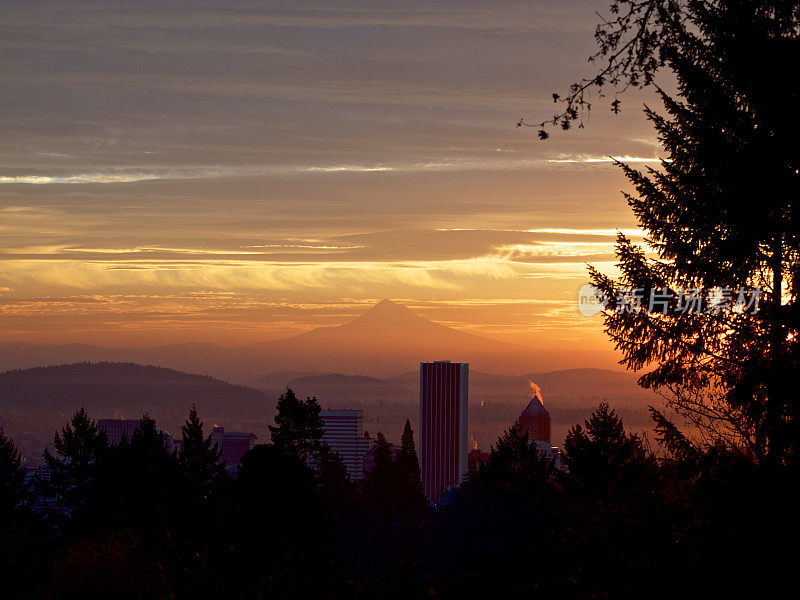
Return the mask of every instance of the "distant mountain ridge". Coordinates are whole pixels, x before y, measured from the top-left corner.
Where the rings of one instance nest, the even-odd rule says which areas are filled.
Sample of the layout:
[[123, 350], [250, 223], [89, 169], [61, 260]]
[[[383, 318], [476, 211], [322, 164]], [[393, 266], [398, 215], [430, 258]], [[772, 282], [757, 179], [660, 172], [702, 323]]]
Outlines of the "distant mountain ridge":
[[594, 353], [577, 350], [565, 353], [496, 341], [454, 329], [428, 320], [389, 300], [383, 300], [349, 322], [333, 327], [321, 327], [287, 338], [236, 347], [222, 347], [211, 344], [188, 343], [148, 348], [104, 348], [83, 344], [52, 345], [17, 342], [0, 342], [0, 370], [86, 361], [97, 362], [134, 362], [205, 374], [244, 384], [266, 374], [284, 371], [360, 374], [385, 378], [414, 369], [420, 361], [449, 359], [455, 361], [470, 362], [474, 369], [489, 372], [508, 374], [550, 370], [563, 365], [568, 360], [575, 365], [597, 365], [600, 358]]
[[[598, 369], [573, 369], [521, 375], [502, 375], [486, 373], [470, 369], [469, 392], [471, 401], [476, 402], [482, 399], [501, 399], [521, 402], [531, 395], [530, 381], [541, 387], [546, 405], [551, 401], [560, 407], [588, 406], [603, 398], [611, 400], [615, 405], [645, 408], [648, 403], [662, 403], [650, 390], [641, 389], [637, 383], [637, 375], [629, 372]], [[253, 387], [274, 393], [289, 387], [302, 396], [315, 395], [324, 403], [342, 406], [349, 401], [367, 404], [384, 401], [399, 402], [417, 402], [419, 390], [419, 371], [410, 371], [399, 376], [385, 379], [338, 373], [313, 375], [291, 378], [286, 376], [282, 379], [273, 376], [252, 381]], [[269, 385], [264, 385], [262, 381], [269, 381]]]
[[210, 376], [186, 373], [174, 369], [152, 365], [146, 365], [130, 362], [101, 362], [79, 361], [78, 362], [47, 366], [41, 366], [24, 369], [13, 369], [0, 373], [0, 383], [21, 380], [37, 379], [41, 377], [46, 378], [51, 382], [68, 383], [84, 381], [88, 374], [109, 382], [123, 383], [127, 385], [139, 385], [145, 380], [150, 382], [163, 381], [173, 382], [177, 380], [183, 383], [187, 382], [202, 383], [212, 386], [219, 385], [231, 386], [237, 388], [248, 389], [244, 386], [230, 383]]

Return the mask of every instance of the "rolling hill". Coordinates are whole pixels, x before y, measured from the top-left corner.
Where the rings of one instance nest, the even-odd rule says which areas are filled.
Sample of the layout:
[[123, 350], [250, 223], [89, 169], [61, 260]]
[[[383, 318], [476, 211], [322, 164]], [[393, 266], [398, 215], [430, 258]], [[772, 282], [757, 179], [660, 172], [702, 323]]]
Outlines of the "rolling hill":
[[34, 454], [38, 455], [45, 444], [52, 440], [53, 432], [62, 427], [74, 411], [83, 406], [93, 418], [140, 418], [145, 412], [153, 417], [158, 424], [177, 436], [191, 406], [195, 404], [208, 430], [215, 423], [254, 432], [263, 440], [267, 423], [272, 421], [276, 399], [260, 391], [201, 375], [190, 374], [166, 368], [128, 363], [102, 363], [77, 363], [0, 372], [0, 421], [12, 437], [25, 445], [26, 435], [33, 440], [28, 445], [34, 447]]
[[[633, 373], [600, 369], [571, 369], [521, 375], [501, 375], [485, 373], [470, 368], [470, 397], [473, 402], [478, 402], [482, 399], [506, 400], [523, 402], [531, 394], [530, 381], [539, 385], [548, 404], [552, 401], [560, 407], [585, 407], [596, 403], [599, 399], [606, 398], [617, 406], [632, 407], [643, 407], [657, 401], [652, 392], [640, 388], [636, 382], [637, 376]], [[387, 401], [396, 402], [414, 402], [418, 401], [419, 371], [409, 371], [399, 376], [385, 379], [340, 373], [300, 375], [295, 377], [293, 373], [277, 373], [255, 380], [250, 384], [254, 387], [273, 394], [290, 387], [300, 396], [314, 395], [328, 403], [343, 407], [348, 402], [356, 401], [365, 405]]]

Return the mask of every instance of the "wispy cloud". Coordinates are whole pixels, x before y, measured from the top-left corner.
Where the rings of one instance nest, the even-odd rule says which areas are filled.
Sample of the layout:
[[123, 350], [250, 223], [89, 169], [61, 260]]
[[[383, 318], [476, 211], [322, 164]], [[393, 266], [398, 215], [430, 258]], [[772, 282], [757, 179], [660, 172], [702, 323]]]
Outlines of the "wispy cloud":
[[[110, 184], [129, 183], [158, 180], [213, 179], [285, 176], [311, 174], [327, 175], [346, 174], [452, 172], [483, 171], [522, 171], [546, 168], [559, 164], [578, 164], [611, 163], [616, 159], [596, 157], [541, 159], [489, 156], [485, 157], [440, 157], [417, 161], [396, 161], [380, 163], [312, 164], [272, 164], [241, 166], [203, 165], [180, 167], [163, 167], [151, 168], [147, 171], [132, 167], [119, 166], [108, 172], [45, 175], [35, 174], [25, 174], [0, 176], [0, 184], [27, 184], [36, 185], [59, 184]], [[619, 157], [621, 162], [634, 163], [657, 163], [659, 158]]]
[[551, 258], [579, 258], [590, 259], [599, 256], [608, 256], [613, 254], [613, 242], [601, 243], [560, 241], [562, 242], [540, 242], [533, 244], [517, 244], [497, 246], [497, 256], [502, 259], [517, 262], [535, 262]]
[[59, 176], [53, 175], [32, 175], [0, 176], [0, 184], [30, 184], [35, 185], [58, 184], [83, 184], [106, 183], [126, 183], [160, 179], [158, 175], [151, 173], [137, 173], [121, 174], [99, 173], [80, 174]]
[[[0, 44], [8, 103], [0, 138], [0, 304], [20, 299], [13, 326], [0, 314], [2, 338], [14, 327], [20, 332], [63, 328], [62, 341], [104, 326], [111, 341], [126, 327], [163, 332], [214, 323], [214, 342], [239, 323], [255, 338], [266, 321], [292, 323], [301, 305], [351, 298], [355, 304], [385, 297], [450, 300], [472, 298], [486, 310], [473, 322], [500, 327], [533, 327], [532, 308], [559, 306], [585, 276], [585, 262], [604, 263], [619, 225], [632, 237], [638, 234], [626, 203], [616, 194], [622, 177], [606, 154], [656, 166], [659, 145], [647, 143], [651, 127], [599, 112], [587, 130], [556, 135], [545, 145], [513, 124], [523, 114], [545, 118], [552, 110], [550, 95], [571, 71], [577, 78], [591, 45], [595, 16], [586, 2], [378, 1], [368, 3], [292, 2], [156, 8], [129, 0], [115, 1], [100, 11], [81, 0], [68, 4], [12, 1], [0, 25]], [[349, 307], [324, 313], [342, 321]], [[556, 321], [537, 320], [537, 329]]]
[[624, 163], [661, 163], [663, 159], [656, 157], [618, 156], [620, 157], [600, 156], [588, 156], [581, 155], [577, 156], [567, 156], [559, 158], [549, 159], [546, 162], [557, 164], [562, 164], [577, 163], [581, 164], [602, 163], [613, 163], [618, 161]]
[[533, 228], [525, 231], [532, 233], [547, 233], [569, 235], [611, 236], [615, 236], [619, 232], [626, 236], [633, 237], [642, 237], [646, 235], [645, 231], [641, 229], [622, 228], [618, 229], [589, 229], [567, 228]]
[[59, 184], [113, 184], [160, 180], [203, 179], [285, 175], [308, 173], [369, 173], [398, 170], [405, 167], [348, 164], [346, 165], [269, 165], [246, 167], [195, 166], [175, 169], [171, 168], [154, 169], [149, 172], [130, 171], [123, 167], [118, 168], [111, 172], [84, 173], [67, 175], [34, 175], [28, 174], [9, 176], [0, 176], [0, 184], [27, 184], [36, 185]]
[[317, 172], [324, 173], [360, 173], [381, 172], [397, 170], [395, 168], [387, 166], [350, 165], [333, 165], [331, 166], [321, 166], [297, 167], [296, 169], [300, 171], [304, 171], [313, 173]]
[[245, 248], [254, 248], [268, 250], [275, 249], [308, 250], [341, 250], [360, 249], [366, 247], [363, 245], [329, 245], [321, 243], [276, 243], [274, 244], [248, 245], [242, 247]]

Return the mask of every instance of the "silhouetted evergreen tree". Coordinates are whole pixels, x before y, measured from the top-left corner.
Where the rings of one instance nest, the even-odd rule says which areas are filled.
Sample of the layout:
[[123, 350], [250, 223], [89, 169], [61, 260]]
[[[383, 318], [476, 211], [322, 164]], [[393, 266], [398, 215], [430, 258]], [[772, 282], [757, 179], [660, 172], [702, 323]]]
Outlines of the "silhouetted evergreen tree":
[[0, 514], [10, 519], [10, 514], [28, 502], [30, 490], [26, 480], [26, 471], [22, 466], [22, 459], [15, 444], [5, 433], [2, 427], [0, 427]]
[[559, 559], [552, 532], [560, 528], [556, 509], [559, 491], [551, 484], [552, 465], [540, 455], [517, 422], [507, 429], [492, 447], [486, 461], [470, 472], [467, 479], [455, 494], [452, 504], [439, 509], [433, 537], [442, 540], [443, 547], [438, 550], [432, 570], [437, 594], [446, 597], [520, 597], [538, 592], [547, 597], [555, 592], [550, 582]]
[[203, 424], [198, 415], [197, 408], [193, 404], [187, 419], [182, 427], [182, 444], [179, 456], [179, 462], [191, 486], [196, 497], [201, 500], [207, 499], [213, 485], [224, 469], [224, 464], [220, 463], [221, 452], [212, 441], [212, 435], [204, 436]]
[[314, 471], [326, 518], [332, 528], [336, 528], [339, 534], [343, 534], [352, 518], [359, 518], [357, 502], [358, 498], [358, 488], [350, 479], [348, 471], [340, 454], [332, 449], [326, 444], [322, 444], [314, 458]]
[[294, 454], [308, 460], [319, 448], [324, 431], [323, 422], [320, 416], [320, 407], [315, 397], [308, 397], [305, 401], [299, 400], [291, 389], [287, 389], [286, 393], [280, 396], [277, 405], [277, 413], [275, 417], [276, 426], [268, 426], [274, 446], [282, 451]]
[[347, 470], [341, 455], [333, 450], [326, 444], [322, 444], [315, 456], [314, 464], [314, 468], [318, 483], [324, 490], [333, 491], [349, 487], [350, 481]]
[[276, 445], [256, 445], [244, 455], [239, 466], [239, 474], [234, 484], [229, 526], [235, 552], [235, 569], [246, 594], [255, 597], [290, 597], [333, 593], [334, 588], [329, 579], [329, 566], [334, 559], [329, 550], [328, 527], [325, 521], [325, 511], [313, 469], [297, 454], [285, 452]]
[[[673, 579], [660, 583], [659, 594], [678, 591], [672, 586], [675, 580], [687, 585], [679, 576], [683, 563], [682, 548], [675, 544], [676, 506], [671, 505], [661, 470], [654, 456], [645, 446], [640, 436], [625, 431], [623, 420], [603, 401], [582, 425], [575, 425], [568, 432], [564, 446], [568, 472], [562, 478], [566, 494], [560, 511], [569, 525], [558, 540], [570, 554], [571, 561], [563, 574], [563, 585], [577, 596], [596, 594], [611, 597], [638, 597], [642, 587], [660, 577], [664, 564], [671, 564]], [[635, 550], [647, 546], [646, 553]]]
[[38, 563], [45, 548], [43, 542], [47, 533], [29, 509], [32, 496], [21, 457], [15, 444], [0, 427], [0, 582], [3, 596], [10, 599], [25, 596], [40, 567]]
[[190, 520], [192, 515], [189, 487], [175, 455], [167, 451], [163, 434], [146, 414], [130, 439], [110, 447], [91, 419], [81, 409], [56, 438], [56, 448], [61, 460], [50, 456], [49, 463], [55, 467], [54, 479], [44, 492], [64, 499], [59, 505], [59, 536], [55, 554], [52, 558], [51, 577], [37, 589], [36, 597], [118, 597], [122, 598], [183, 596], [184, 592], [204, 587], [213, 591], [214, 568], [190, 541], [189, 531], [203, 524]]
[[518, 422], [507, 429], [491, 448], [487, 460], [479, 465], [469, 476], [464, 486], [464, 493], [474, 495], [481, 499], [486, 493], [499, 497], [509, 495], [522, 496], [537, 495], [546, 487], [550, 487], [550, 480], [554, 473], [553, 466], [547, 458], [540, 455], [534, 443], [529, 441], [527, 433], [522, 431]]
[[[782, 0], [614, 0], [610, 17], [597, 28], [602, 64], [596, 78], [574, 86], [566, 100], [568, 110], [553, 122], [578, 120], [586, 86], [652, 86], [660, 69], [677, 79], [676, 95], [657, 88], [664, 109], [645, 108], [665, 151], [660, 168], [641, 171], [621, 166], [634, 189], [628, 200], [655, 256], [619, 234], [616, 246], [621, 275], [614, 280], [592, 269], [592, 280], [612, 303], [605, 313], [605, 328], [631, 370], [650, 368], [639, 383], [663, 392], [701, 435], [693, 439], [654, 410], [659, 440], [669, 452], [661, 471], [673, 477], [669, 490], [688, 515], [674, 536], [688, 558], [690, 578], [715, 582], [697, 592], [744, 594], [748, 579], [740, 574], [744, 562], [765, 581], [775, 584], [792, 571], [779, 547], [793, 544], [797, 536], [796, 518], [786, 502], [797, 482], [797, 457], [800, 450], [800, 409], [795, 398], [800, 374], [800, 232], [797, 205], [800, 189], [799, 122], [790, 115], [800, 99], [800, 81], [793, 57], [800, 55], [800, 3]], [[745, 290], [742, 304], [754, 301], [753, 290], [762, 290], [757, 309], [727, 310], [739, 300], [739, 289]], [[761, 511], [747, 509], [748, 504], [769, 507]], [[611, 108], [620, 107], [616, 95]]]
[[392, 471], [392, 459], [391, 446], [383, 433], [379, 431], [376, 436], [374, 450], [374, 459], [373, 468], [370, 474], [377, 478], [390, 479]]
[[602, 493], [612, 493], [616, 487], [625, 486], [628, 490], [650, 485], [649, 478], [655, 471], [657, 466], [653, 455], [646, 450], [641, 439], [638, 435], [626, 432], [622, 421], [615, 412], [606, 402], [602, 402], [593, 412], [589, 419], [585, 421], [584, 426], [574, 425], [569, 431], [565, 439], [564, 450], [569, 473], [566, 479], [569, 485], [588, 492], [594, 497]]
[[[57, 582], [71, 593], [81, 590], [90, 595], [118, 594], [123, 598], [138, 594], [150, 597], [178, 597], [216, 592], [223, 583], [216, 558], [219, 553], [208, 546], [216, 538], [213, 524], [201, 516], [195, 491], [174, 453], [168, 452], [164, 435], [150, 416], [145, 415], [130, 439], [108, 449], [95, 463], [96, 475], [86, 493], [85, 508], [73, 513], [65, 532], [70, 543], [56, 560], [55, 575]], [[86, 565], [87, 581], [75, 579], [61, 568], [59, 561], [74, 561], [83, 553], [94, 562]], [[136, 583], [136, 572], [145, 568], [153, 574]], [[100, 574], [106, 567], [112, 573], [104, 579]]]
[[396, 480], [390, 444], [383, 433], [379, 431], [376, 436], [373, 451], [374, 458], [372, 470], [366, 474], [364, 485], [364, 499], [373, 512], [380, 514], [390, 510], [396, 505]]
[[403, 431], [400, 450], [394, 463], [396, 494], [398, 503], [404, 511], [414, 510], [426, 506], [426, 500], [423, 493], [419, 463], [410, 422], [407, 418]]
[[361, 509], [343, 534], [355, 538], [340, 551], [347, 556], [362, 596], [379, 598], [412, 597], [425, 593], [423, 583], [426, 579], [425, 556], [422, 551], [425, 546], [424, 540], [431, 533], [425, 524], [429, 514], [425, 509], [427, 504], [421, 492], [418, 463], [416, 467], [416, 481], [414, 477], [416, 458], [410, 424], [407, 424], [404, 436], [404, 449], [402, 461], [399, 453], [393, 461], [391, 445], [381, 431], [377, 433], [373, 448], [373, 467], [362, 482]]
[[83, 406], [73, 416], [70, 421], [60, 432], [55, 433], [53, 443], [58, 456], [53, 456], [48, 450], [44, 450], [44, 459], [50, 470], [50, 481], [44, 484], [45, 495], [49, 497], [54, 497], [59, 508], [58, 512], [79, 510], [85, 506], [89, 488], [94, 481], [97, 462], [109, 448], [105, 434], [98, 430], [96, 422], [90, 418]]
[[96, 476], [86, 496], [90, 505], [86, 515], [79, 515], [103, 528], [131, 527], [154, 532], [158, 536], [170, 537], [185, 515], [191, 513], [190, 488], [175, 455], [168, 452], [164, 437], [152, 418], [145, 414], [130, 441], [124, 439], [118, 446], [113, 446], [100, 457], [96, 464]]
[[[661, 62], [678, 80], [678, 95], [671, 96], [659, 89], [664, 111], [645, 109], [666, 152], [659, 169], [644, 172], [622, 165], [636, 192], [626, 197], [657, 256], [653, 259], [621, 233], [616, 243], [622, 276], [616, 281], [592, 269], [592, 280], [614, 303], [631, 290], [638, 297], [631, 310], [606, 310], [605, 328], [631, 370], [654, 366], [639, 382], [670, 394], [677, 409], [687, 414], [711, 441], [740, 447], [774, 467], [791, 461], [800, 442], [798, 403], [794, 401], [800, 372], [800, 227], [796, 202], [800, 194], [800, 151], [796, 142], [800, 127], [785, 111], [800, 102], [800, 80], [783, 72], [785, 58], [800, 54], [800, 12], [796, 3], [758, 0], [677, 2], [653, 0], [641, 4], [651, 5], [658, 20], [648, 52], [657, 52]], [[739, 299], [739, 289], [744, 289], [743, 304], [754, 302], [756, 289], [763, 289], [757, 310], [729, 310]]]

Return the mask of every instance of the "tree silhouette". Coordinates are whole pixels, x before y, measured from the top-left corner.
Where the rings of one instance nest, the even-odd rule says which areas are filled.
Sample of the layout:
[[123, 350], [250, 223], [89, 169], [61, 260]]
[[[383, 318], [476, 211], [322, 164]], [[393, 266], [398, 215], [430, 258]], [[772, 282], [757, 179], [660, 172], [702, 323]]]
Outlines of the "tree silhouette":
[[553, 475], [553, 466], [546, 457], [540, 456], [535, 443], [529, 441], [527, 433], [522, 431], [520, 424], [517, 422], [508, 428], [491, 448], [488, 459], [471, 472], [466, 488], [469, 494], [479, 493], [527, 495], [539, 493]]
[[403, 431], [400, 450], [394, 463], [396, 494], [399, 505], [406, 511], [426, 505], [422, 486], [421, 473], [410, 422], [407, 418]]
[[[587, 95], [595, 91], [600, 102], [607, 102], [612, 112], [619, 113], [621, 109], [621, 98], [628, 89], [635, 88], [641, 89], [654, 86], [659, 72], [669, 65], [668, 48], [679, 47], [694, 36], [703, 40], [704, 28], [719, 12], [740, 5], [740, 15], [755, 21], [767, 17], [790, 37], [798, 22], [797, 3], [785, 0], [750, 0], [731, 2], [717, 2], [713, 0], [611, 0], [607, 14], [602, 15], [594, 33], [598, 50], [589, 57], [589, 63], [597, 69], [594, 75], [582, 78], [570, 86], [566, 93], [552, 93], [553, 102], [562, 108], [551, 117], [539, 123], [528, 123], [521, 118], [516, 126], [538, 127], [540, 139], [548, 139], [547, 126], [558, 126], [567, 131], [576, 121], [581, 129], [592, 106]], [[764, 70], [776, 74], [780, 64], [764, 62]], [[752, 49], [746, 44], [741, 44], [741, 49]]]
[[[616, 249], [622, 276], [616, 281], [590, 268], [592, 280], [610, 302], [605, 313], [605, 327], [629, 369], [654, 368], [639, 380], [642, 385], [660, 390], [713, 441], [735, 446], [772, 465], [784, 464], [796, 454], [798, 437], [797, 404], [793, 399], [798, 370], [800, 235], [796, 206], [800, 184], [800, 153], [797, 148], [798, 123], [786, 117], [786, 107], [800, 101], [800, 81], [781, 72], [782, 56], [798, 55], [800, 16], [796, 4], [747, 0], [740, 2], [678, 2], [681, 10], [659, 24], [665, 33], [656, 43], [659, 59], [677, 77], [679, 93], [675, 98], [659, 90], [665, 114], [646, 108], [666, 155], [659, 168], [643, 172], [620, 165], [636, 191], [626, 197], [647, 237], [654, 257], [620, 233]], [[663, 11], [668, 2], [648, 2]]]
[[29, 501], [30, 490], [26, 480], [26, 472], [22, 464], [22, 460], [18, 450], [12, 439], [6, 436], [4, 429], [0, 426], [0, 515], [8, 519], [12, 513]]
[[209, 495], [212, 486], [224, 469], [224, 464], [220, 463], [221, 452], [212, 441], [212, 435], [204, 436], [203, 429], [203, 424], [199, 417], [196, 406], [192, 405], [187, 419], [182, 427], [182, 444], [179, 456], [179, 462], [191, 485], [197, 498], [204, 499]]
[[[89, 465], [90, 476], [85, 486], [71, 491], [80, 494], [80, 501], [71, 503], [59, 523], [62, 542], [56, 557], [51, 584], [41, 594], [57, 597], [59, 588], [68, 596], [83, 594], [92, 596], [147, 597], [171, 597], [215, 589], [212, 581], [216, 566], [209, 560], [209, 550], [203, 540], [217, 540], [207, 520], [198, 520], [197, 498], [174, 453], [168, 452], [164, 433], [148, 415], [144, 415], [130, 439], [124, 438], [120, 444], [106, 448]], [[136, 575], [139, 570], [147, 570], [147, 576], [138, 581]], [[82, 562], [79, 572], [83, 578], [76, 575], [74, 567]]]
[[344, 462], [340, 454], [330, 448], [327, 444], [323, 444], [315, 456], [314, 465], [318, 483], [325, 489], [334, 489], [347, 487], [350, 482], [349, 476]]
[[656, 464], [653, 456], [646, 450], [640, 437], [635, 434], [625, 432], [623, 422], [616, 413], [606, 402], [602, 402], [593, 412], [589, 419], [584, 422], [584, 426], [574, 425], [569, 431], [565, 439], [564, 450], [569, 473], [567, 481], [571, 484], [594, 496], [620, 486], [628, 486], [628, 489], [638, 489], [643, 485], [648, 485], [647, 476], [655, 470]]
[[76, 524], [84, 528], [95, 526], [102, 528], [125, 527], [132, 526], [141, 531], [152, 532], [161, 539], [170, 537], [180, 521], [195, 514], [190, 487], [175, 455], [168, 452], [162, 432], [148, 415], [144, 415], [129, 442], [125, 439], [119, 445], [110, 447], [97, 461], [91, 487], [86, 491], [87, 509], [73, 516]]
[[304, 401], [299, 400], [291, 389], [287, 389], [286, 393], [280, 396], [277, 405], [277, 413], [275, 417], [276, 426], [268, 426], [273, 443], [279, 450], [296, 455], [307, 461], [319, 448], [324, 431], [323, 422], [320, 416], [320, 407], [316, 397], [309, 397]]
[[95, 467], [98, 461], [109, 448], [105, 434], [98, 430], [96, 422], [90, 418], [83, 406], [72, 417], [69, 423], [62, 428], [61, 432], [55, 432], [53, 443], [58, 457], [54, 456], [46, 449], [44, 453], [44, 459], [50, 471], [50, 481], [43, 484], [47, 494], [54, 496], [59, 507], [72, 511], [82, 508], [85, 504], [89, 488], [93, 483], [96, 472]]
[[254, 447], [242, 457], [234, 487], [229, 526], [232, 536], [237, 571], [244, 580], [249, 582], [250, 595], [256, 597], [290, 597], [314, 586], [326, 559], [323, 541], [325, 533], [324, 510], [313, 469], [299, 455], [282, 450], [274, 445], [261, 444]]
[[23, 597], [32, 580], [36, 579], [38, 570], [43, 566], [37, 564], [46, 548], [42, 541], [48, 539], [49, 532], [44, 530], [41, 524], [31, 511], [32, 492], [26, 480], [26, 472], [16, 446], [0, 426], [0, 579], [2, 583], [4, 596], [10, 598]]
[[460, 488], [438, 516], [442, 523], [433, 535], [443, 538], [445, 546], [437, 552], [443, 559], [436, 564], [437, 595], [445, 597], [516, 597], [533, 591], [544, 596], [557, 595], [548, 581], [569, 560], [559, 560], [560, 541], [552, 532], [564, 528], [555, 509], [563, 502], [552, 482], [552, 464], [538, 453], [535, 443], [530, 442], [518, 423], [513, 423], [492, 446], [486, 461], [473, 468]]
[[[667, 496], [657, 461], [638, 435], [626, 432], [622, 419], [603, 401], [582, 425], [575, 425], [568, 432], [564, 446], [568, 472], [561, 477], [566, 496], [560, 509], [569, 524], [559, 536], [570, 549], [571, 563], [567, 572], [578, 596], [593, 595], [600, 597], [636, 597], [643, 586], [661, 576], [664, 564], [672, 564], [673, 577], [677, 578], [683, 564], [683, 555], [676, 551], [673, 509], [667, 502]], [[674, 591], [672, 580], [661, 582], [662, 590]], [[640, 557], [634, 549], [646, 546], [650, 549]], [[620, 572], [628, 573], [625, 577], [619, 577]], [[602, 553], [597, 552], [598, 546], [604, 549]]]
[[395, 472], [390, 445], [383, 433], [379, 431], [376, 436], [373, 450], [374, 454], [373, 468], [366, 476], [364, 484], [364, 497], [368, 505], [378, 514], [382, 514], [392, 509], [396, 504]]

